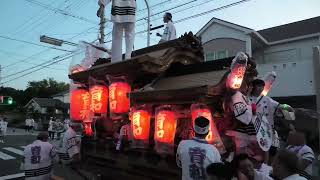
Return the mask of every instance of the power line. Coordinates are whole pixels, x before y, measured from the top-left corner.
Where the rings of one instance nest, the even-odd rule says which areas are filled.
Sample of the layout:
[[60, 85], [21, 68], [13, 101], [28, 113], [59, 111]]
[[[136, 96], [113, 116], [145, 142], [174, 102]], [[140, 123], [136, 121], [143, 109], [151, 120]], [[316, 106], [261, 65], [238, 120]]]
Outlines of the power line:
[[[57, 58], [54, 58], [50, 60], [42, 63], [40, 64], [38, 64], [27, 69], [22, 70], [8, 75], [2, 78], [2, 79], [6, 79], [8, 78], [24, 72], [27, 71], [34, 69], [40, 66], [44, 66], [49, 63], [53, 60]], [[72, 53], [67, 53], [69, 54], [66, 54], [58, 58], [63, 58], [65, 56], [72, 55]]]
[[[172, 14], [176, 14], [187, 10], [190, 9], [194, 8], [195, 7], [200, 6], [204, 4], [208, 3], [212, 1], [215, 1], [213, 0], [208, 0], [206, 1], [205, 1], [201, 3], [194, 5], [191, 6], [177, 11], [172, 12]], [[157, 18], [152, 20], [155, 21], [156, 21], [163, 18], [161, 17]], [[138, 24], [137, 27], [147, 24], [145, 23], [140, 23], [142, 24]]]
[[[2, 69], [18, 64], [23, 62], [27, 62], [29, 58], [30, 60], [31, 58], [41, 54], [51, 49], [49, 48], [47, 49], [46, 49], [30, 56], [26, 58], [16, 62], [10, 64], [6, 66], [2, 67]], [[92, 29], [96, 27], [97, 26], [92, 26], [94, 27], [89, 28], [82, 32], [81, 32], [74, 36], [69, 39], [70, 40], [83, 34]]]
[[28, 75], [43, 69], [47, 67], [57, 63], [68, 59], [72, 57], [72, 55], [70, 56], [64, 57], [64, 58], [53, 62], [49, 64], [35, 70], [24, 74], [9, 80], [4, 82], [0, 83], [0, 85], [2, 85], [15, 80]]
[[1, 38], [14, 41], [20, 42], [33, 45], [36, 46], [49, 48], [62, 51], [69, 52], [73, 52], [68, 50], [67, 50], [54, 47], [47, 46], [31, 42], [23, 40], [21, 40], [5, 36], [0, 35], [0, 39]]
[[[238, 5], [247, 2], [251, 0], [240, 0], [242, 1], [237, 1], [237, 2], [222, 6], [218, 8], [212, 9], [211, 10], [200, 13], [184, 18], [183, 18], [179, 20], [175, 22], [178, 23], [191, 19], [205, 15], [213, 12], [221, 10]], [[42, 67], [38, 69], [31, 72], [25, 74], [13, 79], [7, 81], [3, 83], [0, 84], [3, 84], [9, 82], [24, 76], [40, 70], [44, 68], [45, 67]], [[138, 34], [143, 33], [148, 31], [146, 30], [142, 31], [140, 31], [135, 34]], [[50, 66], [57, 62], [54, 62], [47, 65], [44, 66], [46, 67]], [[6, 75], [5, 79], [7, 77]], [[110, 42], [112, 41], [107, 41]]]
[[[151, 9], [158, 6], [168, 2], [171, 2], [171, 0], [166, 0], [161, 2], [150, 6], [150, 10]], [[136, 12], [141, 12], [147, 10], [147, 8], [143, 8], [145, 9], [142, 9]]]
[[[251, 0], [240, 0], [242, 1], [238, 1], [227, 5], [222, 6], [218, 8], [213, 9], [200, 13], [184, 18], [180, 19], [176, 21], [175, 20], [175, 24], [182, 23], [180, 22], [186, 21], [190, 19], [191, 19], [205, 15], [213, 12], [221, 10], [234, 6], [250, 1]], [[147, 32], [147, 30], [144, 30], [140, 31], [135, 33], [135, 34], [139, 34]], [[107, 43], [112, 42], [112, 40], [108, 41], [105, 42]], [[109, 33], [111, 33], [110, 31]]]
[[24, 0], [30, 3], [32, 3], [49, 10], [53, 11], [57, 13], [59, 13], [63, 15], [72, 17], [86, 22], [94, 24], [98, 24], [98, 22], [88, 19], [84, 17], [79, 16], [72, 14], [60, 9], [56, 8], [53, 7], [46, 4], [42, 3], [38, 1], [32, 0]]
[[199, 17], [204, 15], [209, 14], [213, 12], [221, 10], [235, 6], [249, 1], [251, 0], [240, 0], [242, 1], [238, 1], [224, 6], [222, 6], [218, 8], [212, 9], [198, 14], [194, 15], [184, 18], [181, 19], [177, 21], [175, 21], [175, 23], [179, 23], [187, 20]]

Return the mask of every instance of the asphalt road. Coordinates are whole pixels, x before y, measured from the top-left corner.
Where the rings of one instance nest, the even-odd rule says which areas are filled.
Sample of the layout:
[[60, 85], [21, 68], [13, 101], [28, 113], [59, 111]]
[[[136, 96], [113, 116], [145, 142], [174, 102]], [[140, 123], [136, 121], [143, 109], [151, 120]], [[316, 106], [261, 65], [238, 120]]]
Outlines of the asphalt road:
[[[3, 176], [13, 175], [23, 173], [23, 172], [20, 168], [21, 163], [23, 160], [23, 154], [24, 146], [28, 145], [29, 144], [34, 140], [36, 136], [30, 134], [26, 134], [24, 135], [20, 134], [18, 135], [10, 135], [6, 136], [5, 143], [0, 143], [0, 165], [1, 169], [0, 174], [0, 179], [5, 179], [7, 178]], [[15, 176], [10, 176], [13, 177]]]
[[[17, 180], [24, 179], [24, 171], [20, 170], [21, 162], [23, 162], [23, 155], [24, 147], [36, 140], [36, 133], [28, 133], [20, 129], [16, 129], [14, 132], [11, 128], [7, 130], [7, 135], [5, 139], [5, 143], [0, 143], [0, 180], [12, 179]], [[61, 164], [54, 164], [54, 174], [65, 179], [66, 180], [70, 179], [71, 180], [83, 180], [78, 175], [65, 170]], [[58, 141], [54, 141], [52, 145], [58, 144]]]

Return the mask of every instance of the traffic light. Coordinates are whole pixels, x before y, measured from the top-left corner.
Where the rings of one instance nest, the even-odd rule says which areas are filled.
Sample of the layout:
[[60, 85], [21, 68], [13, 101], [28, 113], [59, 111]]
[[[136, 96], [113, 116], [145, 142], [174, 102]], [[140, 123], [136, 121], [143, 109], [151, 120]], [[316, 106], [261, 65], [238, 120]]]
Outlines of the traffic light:
[[0, 96], [0, 105], [12, 105], [13, 103], [13, 98], [9, 96]]

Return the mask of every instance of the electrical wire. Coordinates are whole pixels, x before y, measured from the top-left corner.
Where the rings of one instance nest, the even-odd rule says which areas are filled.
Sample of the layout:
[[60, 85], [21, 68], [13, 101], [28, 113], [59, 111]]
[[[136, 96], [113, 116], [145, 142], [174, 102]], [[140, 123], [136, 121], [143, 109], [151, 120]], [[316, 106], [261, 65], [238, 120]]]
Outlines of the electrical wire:
[[[218, 8], [213, 9], [200, 13], [184, 18], [178, 20], [178, 21], [175, 22], [178, 23], [186, 21], [190, 19], [196, 18], [207, 14], [221, 10], [235, 6], [249, 1], [251, 0], [242, 0], [226, 5], [222, 6]], [[9, 80], [0, 84], [0, 85], [5, 83], [10, 82], [17, 79], [40, 70], [44, 68], [45, 67], [41, 67], [41, 68], [35, 70], [17, 77]], [[57, 61], [51, 63], [47, 65], [44, 66], [46, 67], [50, 66], [56, 63], [57, 63]], [[140, 31], [135, 34], [138, 34], [143, 33], [148, 31], [146, 30], [142, 31]], [[29, 68], [29, 70], [33, 69], [34, 68]], [[6, 78], [10, 76], [7, 76], [3, 78]], [[59, 62], [63, 60], [59, 60], [58, 62]], [[110, 42], [112, 41], [108, 41], [106, 42]], [[63, 59], [65, 59], [64, 57]], [[40, 66], [42, 66], [41, 64]]]
[[72, 17], [76, 19], [77, 19], [90, 23], [94, 24], [98, 24], [98, 22], [88, 19], [84, 17], [79, 16], [72, 14], [60, 9], [56, 8], [53, 7], [46, 4], [42, 3], [38, 1], [32, 0], [24, 0], [30, 3], [35, 4], [46, 9], [53, 11], [57, 13], [59, 13], [63, 15]]
[[12, 38], [5, 36], [0, 35], [0, 39], [1, 38], [5, 39], [19, 42], [28, 44], [36, 46], [49, 48], [62, 51], [69, 52], [73, 52], [68, 50], [67, 50], [54, 47], [47, 46], [31, 42], [23, 40], [19, 40], [19, 39]]
[[[17, 64], [19, 63], [26, 62], [30, 59], [44, 53], [45, 52], [51, 49], [52, 48], [47, 48], [49, 49], [46, 49], [30, 56], [26, 58], [16, 62], [10, 64], [6, 66], [2, 67], [2, 69], [4, 69]], [[69, 39], [69, 40], [73, 40], [72, 39], [77, 37], [96, 27], [97, 26], [92, 26], [94, 27], [89, 28], [82, 32], [81, 32], [74, 36]]]
[[57, 63], [68, 59], [72, 57], [74, 55], [70, 54], [72, 55], [63, 58], [59, 60], [53, 62], [49, 64], [37, 69], [27, 73], [21, 75], [17, 77], [16, 77], [4, 82], [1, 82], [0, 85], [6, 84], [7, 83], [13, 81], [22, 77], [24, 77], [28, 75], [41, 70], [47, 67]]

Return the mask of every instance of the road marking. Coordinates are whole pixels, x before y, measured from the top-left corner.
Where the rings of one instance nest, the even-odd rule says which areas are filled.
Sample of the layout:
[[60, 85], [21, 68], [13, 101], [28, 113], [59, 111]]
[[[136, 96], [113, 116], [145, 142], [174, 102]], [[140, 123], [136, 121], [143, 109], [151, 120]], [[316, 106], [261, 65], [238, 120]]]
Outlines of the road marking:
[[14, 174], [0, 177], [0, 180], [6, 180], [16, 178], [20, 178], [25, 176], [25, 173], [17, 173], [19, 174]]
[[22, 156], [24, 155], [24, 152], [21, 150], [16, 149], [11, 147], [5, 147], [7, 148], [2, 148], [6, 150], [14, 153]]
[[1, 159], [5, 160], [16, 159], [16, 158], [6, 154], [0, 151], [0, 159]]

